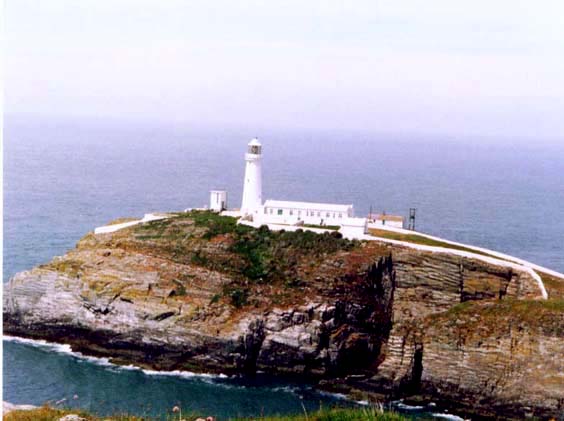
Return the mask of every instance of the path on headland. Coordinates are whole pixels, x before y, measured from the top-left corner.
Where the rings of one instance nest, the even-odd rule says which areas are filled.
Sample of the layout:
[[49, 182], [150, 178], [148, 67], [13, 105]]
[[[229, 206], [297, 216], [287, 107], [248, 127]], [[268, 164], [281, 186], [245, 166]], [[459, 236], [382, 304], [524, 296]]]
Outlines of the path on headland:
[[122, 229], [142, 223], [147, 222], [164, 219], [165, 219], [169, 216], [161, 214], [148, 213], [141, 219], [120, 223], [107, 225], [95, 228], [94, 233], [97, 234], [102, 234], [115, 232]]
[[32, 410], [37, 408], [36, 406], [30, 405], [18, 405], [3, 401], [2, 404], [2, 415], [4, 416], [10, 412], [17, 410]]

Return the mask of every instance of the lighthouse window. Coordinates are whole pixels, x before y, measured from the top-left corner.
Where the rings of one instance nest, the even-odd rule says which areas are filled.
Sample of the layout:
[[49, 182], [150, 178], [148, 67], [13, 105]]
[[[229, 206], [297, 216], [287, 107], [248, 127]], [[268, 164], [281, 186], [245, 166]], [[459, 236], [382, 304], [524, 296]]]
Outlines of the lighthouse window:
[[278, 209], [277, 214], [279, 215], [283, 215], [283, 210], [282, 209]]
[[249, 152], [252, 154], [260, 154], [260, 146], [254, 145], [249, 147]]

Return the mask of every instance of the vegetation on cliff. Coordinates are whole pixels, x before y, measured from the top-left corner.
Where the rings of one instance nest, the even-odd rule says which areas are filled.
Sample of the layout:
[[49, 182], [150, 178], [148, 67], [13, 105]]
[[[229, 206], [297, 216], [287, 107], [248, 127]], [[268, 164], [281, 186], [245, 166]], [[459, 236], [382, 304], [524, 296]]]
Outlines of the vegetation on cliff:
[[[78, 243], [79, 249], [108, 247], [140, 252], [144, 254], [169, 260], [176, 263], [197, 266], [229, 276], [231, 281], [223, 286], [221, 293], [212, 298], [213, 303], [224, 297], [237, 308], [249, 304], [258, 304], [250, 297], [257, 294], [257, 286], [268, 285], [276, 290], [275, 300], [279, 302], [291, 300], [309, 278], [328, 257], [339, 252], [347, 252], [359, 247], [360, 242], [345, 239], [337, 232], [319, 234], [309, 231], [270, 231], [266, 225], [257, 229], [237, 223], [237, 218], [222, 216], [210, 211], [193, 211], [173, 214], [170, 218], [148, 222], [113, 233], [109, 242], [106, 237], [89, 234]], [[82, 261], [68, 258], [50, 263], [54, 269], [77, 276]], [[179, 276], [171, 281], [177, 296], [186, 295], [186, 280]]]

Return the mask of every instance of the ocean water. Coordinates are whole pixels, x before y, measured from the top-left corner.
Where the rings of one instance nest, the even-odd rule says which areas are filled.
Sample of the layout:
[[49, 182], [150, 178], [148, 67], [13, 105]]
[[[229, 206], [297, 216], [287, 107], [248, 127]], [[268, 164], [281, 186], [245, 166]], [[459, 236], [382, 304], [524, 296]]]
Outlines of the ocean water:
[[[376, 211], [406, 215], [410, 207], [417, 208], [417, 230], [506, 252], [564, 273], [564, 142], [436, 137], [305, 130], [264, 130], [209, 128], [89, 121], [54, 120], [6, 117], [4, 140], [4, 282], [16, 273], [66, 253], [84, 233], [115, 218], [206, 205], [210, 188], [226, 188], [230, 207], [240, 206], [246, 142], [257, 134], [263, 143], [263, 198], [354, 203], [357, 216], [366, 214], [371, 206]], [[116, 410], [140, 413], [165, 409], [179, 402], [195, 410], [216, 410], [216, 414], [256, 415], [262, 411], [295, 412], [334, 400], [299, 385], [281, 384], [267, 378], [244, 384], [237, 380], [148, 375], [138, 370], [125, 370], [87, 360], [43, 346], [4, 341], [4, 399], [12, 402], [37, 404], [66, 398], [68, 402], [103, 413]]]

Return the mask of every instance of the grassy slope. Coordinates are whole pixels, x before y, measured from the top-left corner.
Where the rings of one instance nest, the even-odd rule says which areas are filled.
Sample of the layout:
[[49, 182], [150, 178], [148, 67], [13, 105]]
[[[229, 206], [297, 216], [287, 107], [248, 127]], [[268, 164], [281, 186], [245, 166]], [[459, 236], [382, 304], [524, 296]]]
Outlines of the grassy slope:
[[[402, 421], [408, 419], [392, 412], [383, 412], [379, 410], [370, 408], [361, 408], [359, 409], [331, 409], [321, 410], [314, 413], [285, 416], [277, 416], [260, 418], [256, 417], [248, 418], [248, 420], [267, 421]], [[20, 410], [12, 412], [3, 417], [5, 421], [55, 421], [67, 414], [76, 414], [84, 418], [89, 421], [150, 421], [151, 417], [138, 417], [126, 415], [122, 415], [107, 417], [99, 417], [88, 414], [82, 411], [53, 409], [49, 407], [44, 407], [33, 410], [25, 411]], [[198, 418], [198, 416], [192, 415], [183, 415], [172, 413], [164, 418], [168, 421], [177, 421], [181, 420], [192, 421]], [[156, 418], [161, 420], [161, 417]]]

